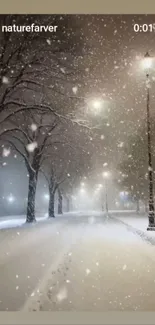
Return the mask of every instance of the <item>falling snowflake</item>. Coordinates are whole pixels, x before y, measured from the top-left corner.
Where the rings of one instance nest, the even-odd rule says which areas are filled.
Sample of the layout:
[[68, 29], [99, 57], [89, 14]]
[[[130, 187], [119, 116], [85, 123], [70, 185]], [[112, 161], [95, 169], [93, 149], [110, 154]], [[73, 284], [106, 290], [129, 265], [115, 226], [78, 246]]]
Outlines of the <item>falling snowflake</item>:
[[60, 290], [56, 297], [58, 298], [56, 299], [60, 302], [67, 298], [67, 294], [68, 295], [66, 287], [64, 287], [61, 289]]
[[91, 273], [90, 269], [86, 269], [86, 273], [87, 275]]
[[96, 266], [99, 266], [99, 264], [100, 263], [96, 262]]
[[123, 268], [123, 270], [126, 270], [127, 266], [128, 265], [124, 265]]
[[65, 68], [60, 68], [61, 72], [65, 74]]
[[16, 279], [17, 278], [20, 276], [16, 275]]
[[104, 135], [101, 135], [101, 140], [102, 140], [106, 137]]
[[66, 280], [66, 283], [70, 283], [70, 280]]
[[76, 94], [78, 90], [78, 86], [77, 88], [76, 86], [72, 88], [73, 93]]
[[150, 165], [148, 168], [149, 171], [153, 171], [153, 169]]
[[9, 79], [5, 76], [3, 76], [2, 79], [2, 83], [5, 84], [9, 84]]
[[9, 156], [11, 152], [10, 149], [4, 148], [3, 149], [2, 156], [4, 157], [8, 157]]
[[33, 291], [31, 294], [31, 296], [32, 298], [35, 294]]
[[5, 162], [1, 165], [6, 166], [8, 164]]
[[51, 45], [51, 40], [49, 39], [45, 40], [47, 41], [48, 45]]
[[122, 148], [124, 146], [124, 142], [120, 142], [118, 145], [118, 147]]
[[107, 162], [103, 164], [104, 167], [108, 166], [108, 163]]
[[67, 176], [70, 177], [70, 174], [68, 172]]
[[37, 129], [37, 125], [33, 123], [32, 123], [30, 127], [33, 132], [35, 132]]
[[19, 286], [16, 286], [16, 290], [20, 289], [19, 288]]
[[27, 151], [32, 152], [36, 149], [38, 145], [37, 142], [33, 142], [29, 144], [28, 144], [26, 148], [27, 148]]

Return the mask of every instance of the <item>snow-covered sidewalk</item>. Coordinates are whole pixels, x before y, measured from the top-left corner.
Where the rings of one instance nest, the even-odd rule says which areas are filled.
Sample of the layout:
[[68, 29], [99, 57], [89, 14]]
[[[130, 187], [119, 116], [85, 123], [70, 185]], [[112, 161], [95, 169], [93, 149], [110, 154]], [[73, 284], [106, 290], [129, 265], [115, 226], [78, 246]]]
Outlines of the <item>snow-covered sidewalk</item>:
[[140, 232], [138, 233], [145, 236], [143, 237], [149, 237], [147, 238], [154, 239], [155, 241], [155, 231], [147, 231], [148, 223], [148, 216], [146, 215], [142, 215], [134, 214], [129, 216], [127, 215], [118, 215], [114, 213], [115, 214], [111, 214], [113, 215], [111, 216], [116, 218], [127, 225], [132, 227], [135, 231]]

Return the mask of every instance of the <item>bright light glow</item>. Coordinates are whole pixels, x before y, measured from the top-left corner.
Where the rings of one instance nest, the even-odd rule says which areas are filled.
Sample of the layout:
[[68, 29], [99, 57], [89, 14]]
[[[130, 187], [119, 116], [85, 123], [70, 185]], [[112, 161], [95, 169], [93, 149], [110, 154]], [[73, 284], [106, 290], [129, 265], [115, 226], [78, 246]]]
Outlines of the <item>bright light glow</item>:
[[86, 185], [85, 184], [83, 181], [81, 184], [82, 187]]
[[88, 110], [92, 112], [91, 113], [95, 115], [99, 115], [100, 114], [103, 107], [103, 100], [101, 99], [99, 99], [95, 98], [97, 99], [93, 99], [89, 101], [88, 102]]
[[15, 200], [15, 199], [11, 194], [7, 199], [9, 203], [13, 203]]
[[49, 199], [49, 194], [44, 194], [44, 199], [47, 200]]
[[151, 57], [147, 57], [143, 59], [141, 63], [142, 63], [142, 68], [145, 70], [147, 70], [151, 68], [153, 63], [153, 59]]
[[96, 99], [92, 101], [92, 104], [95, 109], [96, 110], [97, 110], [101, 109], [102, 105], [102, 104], [101, 100]]
[[109, 178], [110, 174], [107, 170], [106, 172], [102, 172], [104, 173], [102, 174], [104, 178]]
[[80, 193], [85, 193], [85, 189], [83, 188], [81, 188], [80, 191]]
[[123, 197], [128, 196], [129, 193], [126, 191], [122, 191], [121, 193], [120, 191], [120, 196]]

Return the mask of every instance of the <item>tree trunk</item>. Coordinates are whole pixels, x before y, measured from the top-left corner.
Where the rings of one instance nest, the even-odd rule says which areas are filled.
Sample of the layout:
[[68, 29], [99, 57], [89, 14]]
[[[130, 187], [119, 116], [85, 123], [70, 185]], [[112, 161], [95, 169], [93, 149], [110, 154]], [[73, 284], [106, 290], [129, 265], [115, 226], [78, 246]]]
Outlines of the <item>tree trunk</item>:
[[140, 210], [139, 203], [139, 199], [137, 199], [136, 202], [137, 206], [136, 211], [138, 214]]
[[61, 192], [61, 191], [58, 187], [58, 212], [59, 216], [61, 214], [63, 214], [62, 209], [62, 204], [63, 198]]
[[71, 211], [70, 210], [70, 198], [68, 197], [66, 198], [67, 202], [67, 212]]
[[28, 194], [27, 211], [27, 216], [26, 221], [27, 223], [31, 223], [36, 221], [35, 216], [35, 198], [36, 192], [37, 180], [36, 173], [32, 171], [30, 172], [29, 173], [29, 177]]
[[49, 213], [49, 218], [55, 218], [54, 210], [55, 198], [55, 192], [51, 191], [49, 191], [50, 198], [49, 199], [49, 208], [48, 213], [49, 211], [48, 215]]

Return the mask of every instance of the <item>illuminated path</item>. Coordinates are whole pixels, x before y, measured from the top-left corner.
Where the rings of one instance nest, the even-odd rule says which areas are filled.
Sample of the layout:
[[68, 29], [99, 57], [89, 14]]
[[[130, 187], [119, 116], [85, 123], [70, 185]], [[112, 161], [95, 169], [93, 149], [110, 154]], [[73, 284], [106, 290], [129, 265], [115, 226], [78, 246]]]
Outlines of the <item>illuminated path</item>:
[[14, 311], [19, 310], [68, 311], [66, 310], [82, 311], [139, 310], [151, 311], [155, 310], [155, 258], [154, 247], [148, 244], [137, 235], [128, 230], [126, 226], [112, 218], [108, 219], [102, 215], [92, 213], [92, 215], [83, 215], [63, 216], [50, 221], [41, 222], [34, 226], [0, 230], [0, 310], [7, 310]]

